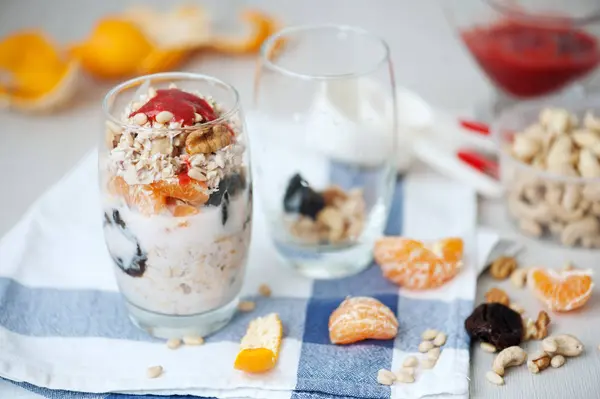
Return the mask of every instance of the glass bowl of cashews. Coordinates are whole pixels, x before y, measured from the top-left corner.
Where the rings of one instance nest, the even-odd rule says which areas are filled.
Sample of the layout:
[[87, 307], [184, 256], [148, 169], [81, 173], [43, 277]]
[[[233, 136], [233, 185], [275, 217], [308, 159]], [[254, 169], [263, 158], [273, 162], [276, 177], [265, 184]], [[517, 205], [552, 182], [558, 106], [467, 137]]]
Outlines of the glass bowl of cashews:
[[600, 248], [600, 97], [590, 97], [576, 101], [548, 100], [518, 105], [505, 111], [494, 123], [492, 129], [498, 145], [500, 162], [500, 178], [505, 191], [506, 209], [520, 231], [529, 236], [552, 240], [569, 247]]

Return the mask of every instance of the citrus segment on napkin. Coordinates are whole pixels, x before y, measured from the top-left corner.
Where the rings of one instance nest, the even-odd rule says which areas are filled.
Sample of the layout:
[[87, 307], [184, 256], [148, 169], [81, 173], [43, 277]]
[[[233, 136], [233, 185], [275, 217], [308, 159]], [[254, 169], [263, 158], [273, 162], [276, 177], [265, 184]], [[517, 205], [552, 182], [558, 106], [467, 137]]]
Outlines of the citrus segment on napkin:
[[375, 298], [367, 297], [351, 297], [344, 300], [339, 306], [331, 315], [329, 321], [329, 332], [331, 342], [335, 344], [348, 344], [368, 339], [384, 340], [396, 338], [398, 330], [398, 322], [392, 310]]
[[463, 251], [463, 241], [459, 238], [447, 238], [426, 244], [420, 241], [399, 237], [384, 237], [376, 242], [374, 250], [375, 260], [381, 268], [384, 277], [403, 287], [411, 289], [426, 289], [438, 287], [453, 278], [459, 271], [462, 263]]

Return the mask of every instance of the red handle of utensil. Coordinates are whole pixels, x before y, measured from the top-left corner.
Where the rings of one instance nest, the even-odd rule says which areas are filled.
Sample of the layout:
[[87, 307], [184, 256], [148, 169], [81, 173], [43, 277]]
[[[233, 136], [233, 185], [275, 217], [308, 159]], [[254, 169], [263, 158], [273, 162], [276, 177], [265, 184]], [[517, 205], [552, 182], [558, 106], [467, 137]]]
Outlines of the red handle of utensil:
[[459, 122], [460, 126], [467, 130], [477, 133], [482, 135], [489, 136], [490, 132], [489, 126], [486, 124], [480, 122], [463, 119], [459, 119]]
[[494, 161], [489, 159], [482, 155], [474, 151], [468, 150], [458, 150], [457, 153], [457, 157], [464, 162], [479, 171], [490, 175], [495, 178], [498, 178], [499, 172], [498, 163]]

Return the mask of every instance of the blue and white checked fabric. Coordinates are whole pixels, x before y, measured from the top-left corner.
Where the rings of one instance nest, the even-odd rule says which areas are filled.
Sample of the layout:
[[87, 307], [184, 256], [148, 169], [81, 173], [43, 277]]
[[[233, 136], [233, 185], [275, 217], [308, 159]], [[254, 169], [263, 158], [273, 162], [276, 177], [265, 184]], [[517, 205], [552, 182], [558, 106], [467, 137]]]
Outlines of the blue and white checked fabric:
[[[167, 349], [163, 342], [149, 337], [130, 323], [118, 292], [103, 241], [96, 184], [96, 155], [90, 154], [70, 173], [38, 200], [26, 215], [0, 242], [0, 377], [0, 398], [123, 399], [146, 393], [145, 398], [166, 397], [157, 395], [196, 395], [191, 397], [301, 399], [345, 397], [381, 399], [430, 396], [461, 398], [468, 396], [469, 342], [462, 323], [472, 309], [475, 292], [475, 245], [476, 195], [470, 190], [431, 176], [410, 175], [397, 181], [387, 232], [425, 239], [458, 234], [466, 240], [468, 253], [464, 268], [454, 280], [439, 289], [421, 292], [405, 291], [385, 280], [376, 264], [356, 276], [336, 280], [314, 281], [299, 276], [279, 262], [269, 241], [260, 214], [256, 215], [248, 271], [242, 295], [258, 304], [254, 312], [237, 315], [229, 326], [207, 339], [202, 347], [183, 347], [175, 351]], [[330, 345], [327, 326], [329, 315], [348, 294], [374, 296], [391, 308], [398, 316], [400, 328], [395, 341], [370, 341], [344, 346]], [[277, 368], [267, 375], [251, 376], [234, 370], [232, 364], [248, 322], [253, 318], [273, 311], [278, 312], [284, 324], [285, 336]], [[421, 331], [433, 327], [449, 335], [435, 369], [418, 371], [415, 383], [387, 387], [376, 383], [376, 372], [382, 368], [397, 370], [406, 356], [417, 354]], [[160, 363], [166, 371], [161, 378], [150, 380], [145, 377], [146, 367]], [[260, 283], [268, 283], [274, 292], [270, 299], [254, 295]]]

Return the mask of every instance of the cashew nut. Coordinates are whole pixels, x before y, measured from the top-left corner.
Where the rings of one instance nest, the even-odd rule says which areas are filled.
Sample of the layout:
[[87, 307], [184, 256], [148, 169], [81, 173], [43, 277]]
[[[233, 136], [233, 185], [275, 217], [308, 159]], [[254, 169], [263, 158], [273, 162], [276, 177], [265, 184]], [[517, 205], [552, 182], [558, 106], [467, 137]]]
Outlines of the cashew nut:
[[549, 167], [552, 167], [564, 164], [568, 164], [572, 161], [571, 157], [573, 148], [573, 144], [571, 138], [567, 135], [558, 136], [550, 148], [547, 157], [547, 163]]
[[569, 185], [565, 187], [564, 192], [562, 198], [562, 207], [566, 210], [570, 211], [574, 210], [577, 205], [581, 199], [581, 188], [577, 185]]
[[582, 193], [583, 197], [590, 201], [595, 202], [600, 202], [600, 184], [588, 184], [583, 188]]
[[583, 237], [581, 240], [581, 245], [585, 248], [591, 249], [592, 248], [600, 248], [600, 237], [598, 236], [590, 237], [592, 236], [586, 236], [588, 237]]
[[542, 146], [540, 141], [534, 139], [523, 135], [519, 135], [514, 138], [513, 147], [513, 154], [518, 158], [526, 162], [531, 161], [534, 156], [539, 152]]
[[566, 132], [574, 121], [571, 116], [568, 110], [559, 108], [546, 108], [541, 112], [540, 117], [540, 123], [545, 126], [548, 131], [555, 133], [562, 133]]
[[585, 149], [581, 149], [579, 156], [578, 169], [582, 177], [593, 178], [600, 177], [600, 163], [597, 158], [591, 150], [583, 148]]
[[542, 235], [543, 231], [542, 226], [538, 223], [532, 220], [528, 219], [521, 219], [519, 222], [519, 227], [521, 231], [525, 234], [529, 236], [535, 237], [539, 237]]
[[586, 128], [596, 132], [600, 132], [600, 118], [596, 118], [591, 111], [587, 111], [585, 115], [584, 120], [584, 125]]
[[511, 346], [501, 351], [496, 357], [493, 362], [492, 368], [495, 373], [504, 377], [505, 369], [512, 366], [517, 366], [523, 364], [527, 359], [527, 353], [523, 349], [518, 346]]
[[561, 335], [553, 336], [547, 338], [542, 341], [542, 347], [544, 351], [550, 354], [555, 355], [560, 355], [568, 357], [573, 357], [578, 356], [582, 353], [584, 349], [584, 345], [575, 337], [566, 333]]
[[528, 219], [539, 222], [550, 222], [552, 217], [550, 206], [545, 203], [540, 203], [533, 205], [527, 203], [521, 200], [518, 195], [513, 194], [509, 196], [508, 202], [509, 208], [516, 217], [520, 219]]
[[585, 237], [596, 236], [600, 231], [600, 223], [596, 217], [592, 216], [588, 216], [578, 221], [567, 224], [561, 234], [561, 241], [564, 245], [569, 246], [575, 245], [577, 241]]
[[581, 147], [586, 148], [590, 148], [590, 149], [594, 147], [598, 144], [600, 144], [600, 138], [595, 132], [588, 130], [577, 130], [572, 133], [573, 141]]

